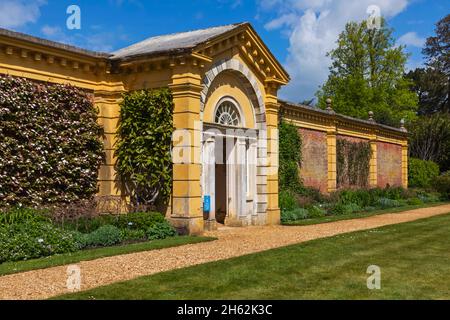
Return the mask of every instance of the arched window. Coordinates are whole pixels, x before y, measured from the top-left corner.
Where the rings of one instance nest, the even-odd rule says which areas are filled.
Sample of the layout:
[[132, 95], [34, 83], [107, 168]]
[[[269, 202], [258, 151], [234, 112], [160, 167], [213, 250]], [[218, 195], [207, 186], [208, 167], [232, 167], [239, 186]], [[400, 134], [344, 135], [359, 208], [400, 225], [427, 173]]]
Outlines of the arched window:
[[215, 118], [215, 122], [218, 124], [230, 126], [240, 126], [241, 124], [240, 114], [236, 105], [236, 104], [229, 99], [227, 99], [222, 102], [219, 105], [216, 111]]

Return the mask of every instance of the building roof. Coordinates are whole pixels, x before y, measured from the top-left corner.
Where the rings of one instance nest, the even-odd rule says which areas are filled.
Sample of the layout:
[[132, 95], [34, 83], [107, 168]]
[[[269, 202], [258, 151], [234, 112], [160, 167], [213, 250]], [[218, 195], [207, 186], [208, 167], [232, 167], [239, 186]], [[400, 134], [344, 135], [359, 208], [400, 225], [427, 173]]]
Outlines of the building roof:
[[197, 46], [228, 32], [233, 30], [245, 24], [246, 23], [237, 23], [239, 24], [234, 24], [186, 32], [172, 34], [152, 37], [140, 42], [119, 50], [112, 53], [112, 59], [122, 59], [133, 58], [139, 56], [156, 55], [160, 55], [168, 53], [172, 53], [185, 52], [193, 49]]
[[75, 46], [69, 45], [32, 36], [22, 33], [9, 30], [0, 27], [0, 36], [26, 41], [34, 44], [46, 46], [57, 49], [59, 49], [74, 53], [80, 54], [96, 58], [107, 58], [111, 57], [111, 54], [93, 51], [80, 48]]
[[107, 58], [115, 60], [125, 60], [135, 58], [141, 56], [154, 56], [177, 53], [183, 53], [191, 51], [197, 46], [235, 29], [249, 23], [238, 23], [221, 26], [185, 32], [156, 36], [111, 53], [98, 52], [84, 49], [74, 46], [52, 41], [5, 29], [0, 28], [0, 36], [21, 40], [70, 52], [90, 56], [96, 58]]

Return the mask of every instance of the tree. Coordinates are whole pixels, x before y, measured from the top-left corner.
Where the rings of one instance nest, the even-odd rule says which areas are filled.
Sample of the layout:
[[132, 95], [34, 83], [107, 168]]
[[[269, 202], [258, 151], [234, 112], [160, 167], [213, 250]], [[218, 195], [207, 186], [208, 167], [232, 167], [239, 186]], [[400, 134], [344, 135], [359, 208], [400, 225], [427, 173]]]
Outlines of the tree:
[[333, 98], [333, 108], [336, 112], [359, 118], [368, 118], [369, 111], [373, 111], [377, 122], [389, 125], [398, 126], [402, 118], [412, 120], [416, 118], [417, 104], [417, 95], [409, 89], [413, 82], [404, 76], [405, 66], [408, 57], [402, 46], [396, 46], [395, 41], [392, 36], [392, 29], [388, 28], [383, 19], [381, 28], [377, 29], [368, 28], [366, 21], [359, 23], [351, 22], [346, 25], [345, 29], [339, 36], [337, 43], [337, 48], [328, 53], [332, 60], [328, 80], [317, 93], [320, 107], [325, 108], [327, 97]]
[[414, 82], [413, 90], [419, 95], [419, 114], [423, 115], [428, 114], [432, 114], [438, 112], [450, 112], [450, 104], [449, 100], [450, 88], [450, 64], [449, 60], [450, 34], [449, 29], [450, 19], [450, 15], [448, 15], [436, 24], [436, 35], [427, 39], [425, 48], [423, 50], [423, 54], [427, 57], [426, 68], [420, 68], [409, 72], [407, 77]]
[[410, 134], [410, 156], [419, 159], [438, 163], [442, 171], [450, 170], [450, 114], [443, 113], [429, 116], [422, 116], [408, 126]]

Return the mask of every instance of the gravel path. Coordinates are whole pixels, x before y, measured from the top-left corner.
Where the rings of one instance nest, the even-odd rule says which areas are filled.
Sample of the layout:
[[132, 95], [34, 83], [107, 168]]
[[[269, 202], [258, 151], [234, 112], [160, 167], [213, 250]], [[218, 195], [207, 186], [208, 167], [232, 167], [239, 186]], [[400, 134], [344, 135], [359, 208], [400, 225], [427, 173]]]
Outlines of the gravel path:
[[[234, 257], [316, 239], [354, 231], [370, 229], [382, 226], [406, 222], [443, 214], [450, 213], [450, 204], [441, 206], [413, 210], [400, 213], [379, 215], [360, 219], [341, 221], [317, 225], [288, 227], [278, 226], [272, 226], [240, 228], [227, 228], [205, 234], [209, 236], [219, 237], [217, 241], [195, 244], [144, 252], [111, 257], [90, 261], [81, 262], [77, 264], [81, 269], [82, 277], [82, 290], [88, 289], [151, 274]], [[66, 283], [67, 277], [67, 266], [63, 266], [0, 277], [0, 299], [43, 299], [67, 293]]]

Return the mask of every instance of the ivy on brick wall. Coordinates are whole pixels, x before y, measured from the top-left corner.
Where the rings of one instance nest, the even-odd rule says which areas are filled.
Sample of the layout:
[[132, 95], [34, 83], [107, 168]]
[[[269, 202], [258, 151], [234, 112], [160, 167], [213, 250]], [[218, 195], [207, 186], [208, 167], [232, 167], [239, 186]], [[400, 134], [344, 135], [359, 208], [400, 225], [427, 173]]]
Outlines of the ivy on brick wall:
[[66, 203], [91, 197], [97, 190], [98, 169], [103, 159], [103, 147], [101, 137], [102, 129], [97, 123], [97, 111], [88, 95], [76, 88], [69, 86], [40, 84], [24, 79], [0, 75], [0, 205], [21, 206], [35, 206], [59, 203]]
[[346, 187], [368, 187], [370, 168], [370, 160], [372, 156], [372, 151], [369, 142], [354, 142], [343, 139], [338, 139], [336, 148], [337, 156], [337, 184], [339, 188]]
[[135, 204], [142, 205], [150, 205], [166, 203], [170, 196], [172, 184], [172, 160], [171, 153], [173, 126], [173, 99], [169, 89], [160, 89], [158, 90], [142, 90], [125, 94], [121, 104], [121, 108], [116, 155], [118, 159], [117, 164], [117, 170], [123, 185]]
[[302, 157], [302, 138], [296, 126], [285, 122], [282, 122], [279, 126], [279, 184], [281, 190], [286, 190], [299, 191], [302, 187], [302, 182], [300, 178], [299, 169], [301, 165]]

